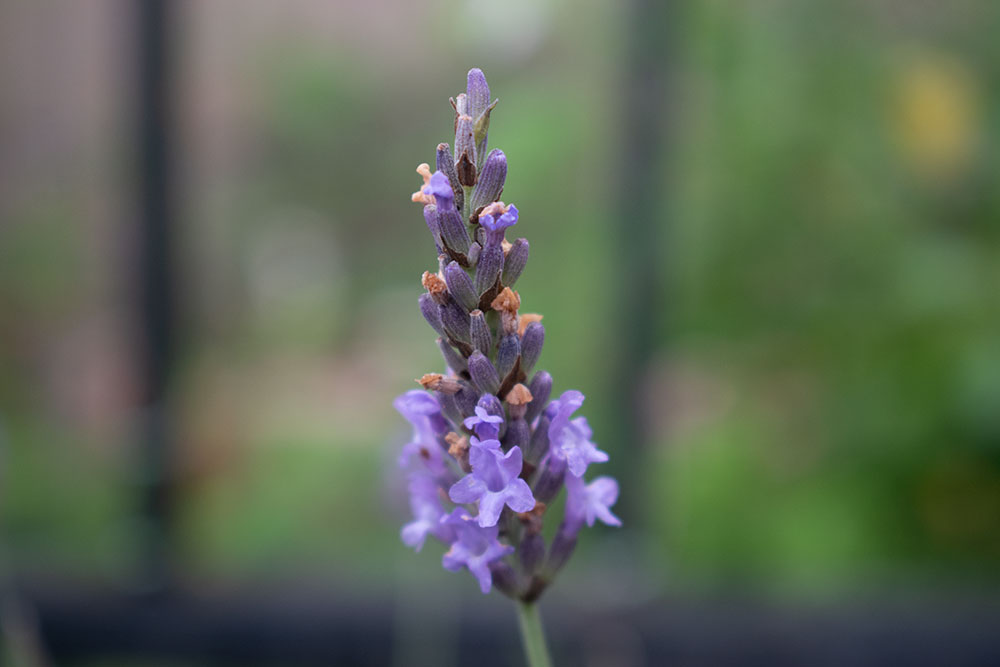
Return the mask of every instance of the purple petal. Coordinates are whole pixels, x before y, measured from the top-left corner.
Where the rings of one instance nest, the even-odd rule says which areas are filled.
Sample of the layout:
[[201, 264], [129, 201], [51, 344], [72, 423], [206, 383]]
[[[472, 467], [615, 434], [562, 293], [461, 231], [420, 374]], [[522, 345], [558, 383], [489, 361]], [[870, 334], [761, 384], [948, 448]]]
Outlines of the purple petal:
[[592, 480], [588, 486], [590, 493], [594, 499], [604, 505], [609, 507], [615, 503], [619, 494], [619, 487], [616, 480], [607, 476], [603, 476]]
[[506, 492], [486, 492], [482, 496], [479, 503], [479, 509], [478, 522], [480, 526], [485, 528], [495, 526], [497, 522], [505, 504], [506, 496]]
[[510, 508], [516, 512], [527, 512], [533, 510], [536, 503], [530, 488], [525, 480], [518, 478], [511, 483], [507, 488], [506, 493], [506, 503]]
[[497, 440], [486, 440], [480, 441], [472, 437], [470, 448], [470, 463], [474, 471], [479, 470], [484, 471], [494, 466], [497, 454], [500, 450], [500, 442]]
[[457, 571], [467, 564], [463, 554], [454, 546], [442, 556], [442, 566], [449, 571]]
[[612, 513], [609, 508], [616, 503], [619, 493], [618, 482], [611, 477], [603, 476], [595, 479], [587, 485], [587, 493], [591, 501], [589, 507], [593, 510], [593, 514], [588, 514], [588, 524], [593, 525], [594, 515], [607, 525], [622, 526], [621, 520]]
[[478, 581], [483, 594], [488, 594], [492, 586], [492, 576], [486, 560], [476, 559], [468, 563], [468, 567], [471, 573], [475, 576]]
[[447, 177], [442, 171], [439, 170], [434, 172], [428, 184], [422, 189], [425, 193], [434, 195], [438, 209], [443, 211], [454, 206], [454, 192]]
[[519, 212], [515, 205], [511, 204], [508, 208], [507, 212], [500, 216], [499, 220], [495, 224], [496, 229], [505, 229], [514, 225], [517, 224]]
[[421, 550], [427, 535], [432, 530], [432, 524], [426, 520], [422, 519], [418, 519], [407, 524], [401, 529], [401, 539], [405, 545], [413, 548], [418, 552]]
[[478, 501], [483, 494], [486, 493], [486, 484], [472, 474], [468, 474], [449, 488], [449, 497], [453, 502], [460, 503], [470, 503]]
[[407, 419], [412, 422], [419, 417], [424, 416], [429, 416], [440, 412], [440, 407], [433, 395], [421, 390], [410, 390], [399, 396], [393, 402], [394, 408]]
[[514, 446], [508, 452], [505, 457], [499, 460], [499, 464], [506, 480], [511, 480], [516, 478], [520, 475], [523, 464], [523, 456], [520, 447]]

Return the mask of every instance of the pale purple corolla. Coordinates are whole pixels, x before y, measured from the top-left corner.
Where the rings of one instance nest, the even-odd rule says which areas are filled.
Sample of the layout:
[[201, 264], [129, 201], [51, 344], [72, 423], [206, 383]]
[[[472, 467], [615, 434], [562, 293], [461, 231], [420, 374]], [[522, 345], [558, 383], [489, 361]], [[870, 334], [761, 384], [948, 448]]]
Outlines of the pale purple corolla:
[[565, 477], [564, 482], [567, 494], [566, 507], [566, 520], [578, 527], [585, 522], [589, 526], [593, 526], [597, 519], [610, 526], [621, 526], [621, 520], [609, 510], [616, 502], [619, 492], [618, 484], [613, 478], [606, 476], [599, 476], [587, 484], [582, 478], [570, 474]]
[[474, 409], [476, 413], [471, 417], [466, 418], [463, 423], [466, 428], [474, 431], [480, 440], [494, 440], [499, 437], [500, 427], [504, 422], [503, 417], [496, 415], [492, 415], [482, 406], [476, 405]]
[[584, 403], [584, 396], [580, 391], [570, 390], [565, 392], [555, 401], [550, 404], [546, 411], [551, 421], [548, 430], [551, 455], [566, 462], [571, 475], [582, 477], [590, 463], [599, 463], [608, 461], [608, 455], [597, 448], [591, 440], [592, 432], [585, 417], [578, 417], [571, 420], [570, 416]]
[[410, 476], [408, 487], [410, 499], [410, 505], [414, 520], [404, 526], [401, 531], [401, 538], [404, 543], [419, 552], [422, 548], [427, 536], [430, 535], [444, 542], [454, 541], [454, 528], [443, 521], [447, 514], [442, 507], [440, 488], [434, 478], [425, 474], [415, 473]]
[[499, 440], [480, 441], [474, 437], [470, 446], [470, 461], [472, 472], [454, 484], [449, 491], [449, 497], [456, 503], [478, 503], [477, 522], [482, 527], [495, 526], [504, 507], [508, 505], [514, 512], [526, 512], [534, 509], [535, 501], [528, 483], [519, 477], [523, 466], [522, 452], [516, 445], [504, 454]]
[[498, 542], [498, 527], [482, 527], [461, 508], [457, 508], [443, 519], [443, 524], [455, 531], [455, 538], [447, 552], [442, 556], [442, 564], [444, 568], [454, 572], [465, 566], [478, 580], [481, 590], [485, 594], [491, 590], [492, 578], [489, 566], [491, 562], [513, 553], [514, 547]]
[[399, 465], [404, 468], [417, 456], [430, 471], [441, 474], [445, 470], [444, 451], [439, 438], [449, 431], [448, 423], [442, 414], [440, 405], [434, 396], [419, 390], [411, 390], [396, 398], [393, 405], [413, 426], [411, 440], [403, 446], [399, 459]]

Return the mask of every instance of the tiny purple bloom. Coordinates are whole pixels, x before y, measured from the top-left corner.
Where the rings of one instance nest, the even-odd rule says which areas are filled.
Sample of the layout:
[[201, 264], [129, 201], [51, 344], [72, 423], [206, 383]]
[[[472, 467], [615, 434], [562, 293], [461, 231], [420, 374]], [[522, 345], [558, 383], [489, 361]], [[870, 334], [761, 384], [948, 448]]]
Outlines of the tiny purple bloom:
[[550, 451], [553, 456], [566, 461], [571, 474], [579, 477], [583, 476], [589, 463], [606, 462], [609, 457], [606, 453], [598, 449], [590, 440], [592, 432], [585, 417], [579, 417], [572, 420], [568, 418], [583, 404], [584, 396], [580, 391], [571, 390], [563, 393], [558, 400], [553, 402], [547, 410], [551, 420], [549, 428]]
[[565, 481], [567, 491], [566, 516], [568, 522], [579, 525], [586, 521], [588, 526], [593, 526], [596, 519], [600, 519], [603, 523], [613, 526], [621, 526], [621, 520], [610, 511], [610, 507], [616, 502], [619, 494], [619, 488], [617, 483], [612, 477], [600, 476], [586, 485], [582, 477], [567, 474]]
[[443, 449], [438, 438], [449, 430], [448, 424], [441, 412], [441, 408], [435, 397], [421, 390], [411, 390], [395, 399], [394, 406], [413, 426], [412, 440], [403, 447], [399, 460], [400, 467], [406, 467], [414, 455], [418, 456], [430, 470], [440, 473], [446, 469], [443, 457]]
[[441, 499], [439, 493], [439, 487], [432, 477], [420, 474], [413, 474], [409, 480], [410, 506], [415, 520], [407, 524], [401, 529], [401, 538], [404, 543], [419, 552], [424, 544], [426, 537], [430, 535], [446, 543], [452, 542], [455, 538], [453, 528], [440, 520], [446, 515], [441, 506]]
[[499, 434], [500, 425], [504, 423], [503, 417], [489, 414], [484, 407], [477, 405], [475, 408], [475, 415], [465, 419], [464, 424], [466, 428], [473, 429], [480, 440], [494, 440], [498, 438]]
[[456, 538], [450, 549], [442, 556], [442, 564], [445, 569], [456, 571], [464, 566], [476, 577], [484, 594], [491, 590], [492, 580], [489, 563], [506, 556], [514, 551], [513, 547], [501, 544], [498, 540], [498, 528], [494, 526], [484, 528], [478, 525], [473, 517], [469, 516], [462, 508], [456, 508], [452, 513], [442, 519], [442, 523], [455, 530]]
[[513, 447], [505, 455], [500, 447], [500, 442], [496, 440], [479, 441], [473, 437], [470, 447], [470, 463], [473, 471], [453, 485], [449, 491], [449, 497], [456, 503], [479, 503], [478, 523], [482, 527], [495, 527], [505, 504], [516, 512], [527, 512], [534, 508], [535, 500], [527, 483], [519, 477], [522, 467], [522, 453], [519, 447]]
[[492, 232], [497, 231], [501, 231], [516, 224], [518, 220], [518, 209], [512, 203], [508, 208], [508, 210], [497, 218], [490, 214], [484, 214], [480, 215], [479, 220], [480, 224], [486, 229]]
[[454, 192], [446, 175], [441, 170], [437, 170], [432, 175], [428, 183], [421, 189], [425, 194], [429, 194], [435, 197], [437, 208], [442, 211], [454, 208]]

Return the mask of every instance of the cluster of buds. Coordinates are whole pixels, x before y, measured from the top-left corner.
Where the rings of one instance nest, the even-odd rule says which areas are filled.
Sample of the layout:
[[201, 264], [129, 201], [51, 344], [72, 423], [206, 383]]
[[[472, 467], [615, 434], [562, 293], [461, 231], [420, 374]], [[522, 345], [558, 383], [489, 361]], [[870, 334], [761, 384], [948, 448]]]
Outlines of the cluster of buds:
[[[550, 373], [536, 369], [545, 337], [540, 314], [520, 314], [521, 298], [512, 288], [527, 264], [529, 244], [523, 237], [508, 243], [505, 231], [518, 222], [518, 208], [500, 201], [507, 173], [506, 155], [497, 148], [486, 154], [490, 115], [495, 105], [482, 71], [470, 70], [466, 92], [451, 100], [455, 113], [455, 152], [445, 142], [437, 146], [435, 172], [425, 163], [417, 168], [425, 183], [411, 198], [421, 205], [438, 253], [438, 271], [423, 273], [420, 312], [434, 331], [447, 368], [445, 373], [428, 373], [418, 380], [421, 387], [397, 397], [394, 406], [413, 426], [412, 439], [404, 446], [399, 463], [407, 472], [413, 520], [402, 528], [402, 542], [419, 550], [430, 535], [449, 546], [442, 563], [447, 570], [469, 569], [485, 594], [494, 586], [509, 596], [529, 603], [539, 596], [573, 552], [580, 529], [599, 520], [610, 525], [621, 525], [610, 509], [619, 495], [616, 480], [605, 476], [585, 481], [588, 466], [609, 459], [591, 440], [592, 433], [585, 417], [572, 417], [585, 400], [582, 393], [570, 390], [550, 401], [553, 383]], [[566, 491], [565, 514], [547, 543], [543, 530], [549, 506], [564, 487]]]

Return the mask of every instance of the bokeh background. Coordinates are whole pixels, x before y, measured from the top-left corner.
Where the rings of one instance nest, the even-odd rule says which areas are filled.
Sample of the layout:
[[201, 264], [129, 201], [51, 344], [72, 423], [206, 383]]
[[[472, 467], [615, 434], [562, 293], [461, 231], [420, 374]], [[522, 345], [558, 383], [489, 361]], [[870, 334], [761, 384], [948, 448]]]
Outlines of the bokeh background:
[[[136, 2], [8, 2], [0, 6], [0, 549], [6, 593], [5, 650], [29, 664], [132, 665], [221, 664], [212, 643], [179, 657], [171, 641], [132, 644], [100, 626], [81, 644], [79, 600], [126, 599], [143, 608], [175, 590], [217, 603], [253, 590], [254, 605], [308, 597], [352, 610], [352, 622], [392, 625], [386, 650], [396, 664], [458, 664], [457, 620], [472, 608], [514, 631], [505, 599], [481, 600], [469, 576], [441, 573], [435, 546], [415, 556], [397, 541], [407, 511], [390, 469], [407, 430], [390, 401], [442, 362], [415, 305], [421, 272], [434, 266], [434, 249], [411, 193], [421, 182], [412, 169], [451, 135], [451, 108], [469, 66], [482, 67], [498, 99], [489, 141], [506, 152], [511, 167], [503, 199], [517, 203], [533, 256], [518, 286], [526, 310], [545, 314], [547, 341], [541, 364], [556, 377], [556, 392], [576, 387], [587, 393], [586, 414], [622, 482], [624, 530], [592, 529], [549, 599], [557, 651], [605, 637], [588, 664], [655, 664], [655, 641], [625, 620], [586, 637], [558, 634], [560, 609], [619, 615], [669, 608], [680, 626], [733, 632], [730, 599], [779, 606], [793, 620], [803, 608], [853, 610], [860, 600], [902, 600], [933, 615], [940, 600], [990, 605], [1000, 587], [1000, 7], [988, 1], [810, 0], [607, 2], [592, 0], [281, 2], [215, 0], [167, 3], [161, 113], [143, 112], [144, 55], [152, 46]], [[164, 224], [165, 302], [149, 290], [149, 210]], [[169, 161], [163, 201], [150, 188], [148, 133], [162, 122]], [[831, 638], [815, 623], [804, 623], [804, 655]], [[276, 638], [270, 664], [291, 664]], [[568, 614], [562, 629], [589, 626]]]

